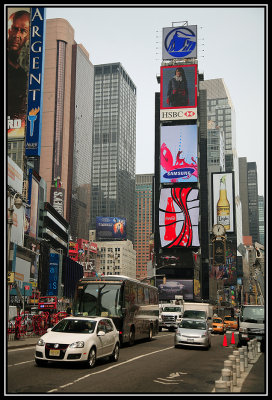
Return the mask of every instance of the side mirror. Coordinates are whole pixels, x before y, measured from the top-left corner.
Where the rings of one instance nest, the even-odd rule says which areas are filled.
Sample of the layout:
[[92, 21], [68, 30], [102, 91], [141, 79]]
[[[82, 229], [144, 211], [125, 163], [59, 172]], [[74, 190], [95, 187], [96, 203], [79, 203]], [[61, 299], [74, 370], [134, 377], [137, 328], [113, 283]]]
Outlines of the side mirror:
[[105, 334], [105, 332], [104, 331], [100, 331], [97, 333], [97, 336], [101, 337], [99, 336], [104, 336]]

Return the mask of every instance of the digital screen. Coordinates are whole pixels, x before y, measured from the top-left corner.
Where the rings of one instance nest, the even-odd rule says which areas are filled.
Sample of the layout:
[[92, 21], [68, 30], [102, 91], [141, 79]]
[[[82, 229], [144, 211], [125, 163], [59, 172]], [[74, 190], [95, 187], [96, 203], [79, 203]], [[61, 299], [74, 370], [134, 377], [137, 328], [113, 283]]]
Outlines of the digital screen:
[[101, 240], [126, 240], [126, 219], [124, 218], [112, 217], [96, 217], [96, 234], [98, 239]]
[[157, 279], [156, 282], [157, 288], [158, 286], [159, 301], [164, 300], [172, 300], [176, 297], [174, 296], [177, 295], [183, 296], [184, 301], [185, 300], [192, 300], [194, 291], [193, 286], [193, 280], [179, 279], [168, 279], [167, 277], [167, 280], [164, 284], [162, 279]]
[[212, 180], [213, 198], [212, 209], [213, 221], [213, 225], [218, 224], [222, 224], [224, 227], [226, 232], [233, 232], [235, 227], [234, 226], [234, 201], [233, 178], [233, 173], [231, 172], [229, 173], [223, 172], [221, 173], [212, 173]]
[[198, 220], [199, 218], [199, 190], [191, 187], [185, 188], [165, 188], [161, 189], [159, 207], [159, 227], [161, 246], [166, 248], [177, 247], [185, 247], [183, 248], [198, 246], [200, 245], [199, 240]]
[[197, 163], [198, 159], [197, 154], [198, 154], [197, 125], [177, 125], [175, 126], [161, 126], [160, 169], [160, 183], [166, 183], [171, 182], [175, 183], [184, 182], [198, 182], [198, 167]]

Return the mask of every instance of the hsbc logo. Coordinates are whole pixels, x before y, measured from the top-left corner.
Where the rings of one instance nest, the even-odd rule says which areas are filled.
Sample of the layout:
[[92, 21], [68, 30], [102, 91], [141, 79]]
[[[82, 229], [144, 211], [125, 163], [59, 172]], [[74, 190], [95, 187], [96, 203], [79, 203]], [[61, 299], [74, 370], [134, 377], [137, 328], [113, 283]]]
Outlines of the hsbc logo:
[[191, 111], [187, 111], [183, 114], [187, 117], [193, 117], [195, 114], [195, 112]]

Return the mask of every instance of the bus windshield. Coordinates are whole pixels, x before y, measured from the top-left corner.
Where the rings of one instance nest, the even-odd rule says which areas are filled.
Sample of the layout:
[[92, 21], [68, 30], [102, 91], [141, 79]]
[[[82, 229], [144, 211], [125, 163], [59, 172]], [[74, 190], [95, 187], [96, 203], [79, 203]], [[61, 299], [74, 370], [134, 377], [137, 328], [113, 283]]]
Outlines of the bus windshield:
[[96, 316], [113, 317], [117, 317], [122, 315], [121, 311], [122, 305], [120, 301], [121, 297], [120, 296], [121, 284], [111, 284], [113, 283], [108, 284], [105, 282], [95, 282], [93, 283], [89, 283], [86, 285], [82, 285], [78, 286], [78, 288], [74, 304], [74, 315], [77, 316], [81, 315], [86, 316]]
[[250, 306], [246, 307], [246, 306], [241, 308], [240, 321], [243, 322], [263, 323], [264, 323], [265, 316], [264, 315], [264, 307], [260, 306]]

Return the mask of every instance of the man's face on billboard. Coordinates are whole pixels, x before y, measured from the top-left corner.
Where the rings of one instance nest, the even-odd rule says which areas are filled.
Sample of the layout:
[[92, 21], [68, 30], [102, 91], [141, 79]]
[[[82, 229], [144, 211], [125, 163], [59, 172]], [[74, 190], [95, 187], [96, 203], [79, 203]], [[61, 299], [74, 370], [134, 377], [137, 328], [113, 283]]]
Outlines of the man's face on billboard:
[[9, 30], [8, 45], [8, 49], [11, 51], [16, 52], [20, 52], [21, 49], [26, 42], [29, 38], [29, 16], [25, 15], [21, 15], [23, 16], [14, 19], [10, 29]]

